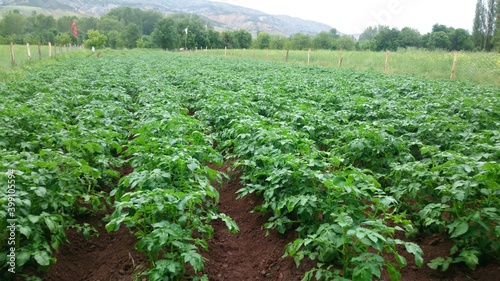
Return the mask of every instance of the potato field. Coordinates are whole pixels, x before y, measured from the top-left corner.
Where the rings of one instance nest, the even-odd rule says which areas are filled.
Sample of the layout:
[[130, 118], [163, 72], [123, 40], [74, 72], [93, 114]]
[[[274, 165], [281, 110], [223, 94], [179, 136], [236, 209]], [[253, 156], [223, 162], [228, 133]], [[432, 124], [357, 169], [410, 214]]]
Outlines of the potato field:
[[[135, 250], [145, 256], [146, 264], [134, 271], [136, 280], [222, 280], [224, 276], [211, 276], [206, 266], [215, 259], [206, 257], [216, 222], [221, 222], [232, 235], [238, 235], [240, 223], [219, 207], [221, 190], [228, 181], [238, 180], [237, 199], [258, 198], [249, 210], [266, 217], [261, 229], [291, 238], [279, 251], [281, 258], [293, 260], [296, 267], [304, 268], [300, 280], [409, 280], [405, 268], [425, 268], [438, 274], [459, 267], [469, 272], [493, 265], [493, 277], [498, 279], [500, 251], [500, 91], [498, 87], [350, 70], [222, 57], [194, 56], [156, 51], [106, 51], [100, 57], [76, 55], [19, 78], [0, 84], [0, 280], [50, 280], [45, 273], [58, 263], [57, 252], [68, 244], [67, 233], [71, 229], [89, 240], [105, 234], [81, 218], [97, 216], [110, 234], [126, 228], [136, 237]], [[442, 255], [429, 257], [421, 242], [436, 237], [449, 246]], [[265, 276], [260, 280], [281, 280], [278, 273]]]

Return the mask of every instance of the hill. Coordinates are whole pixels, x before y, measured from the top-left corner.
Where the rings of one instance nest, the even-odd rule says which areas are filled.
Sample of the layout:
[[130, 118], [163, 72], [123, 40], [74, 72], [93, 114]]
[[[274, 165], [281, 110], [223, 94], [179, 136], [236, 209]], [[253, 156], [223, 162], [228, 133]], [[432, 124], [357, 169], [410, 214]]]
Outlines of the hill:
[[333, 27], [318, 22], [305, 20], [284, 15], [271, 15], [260, 11], [233, 5], [205, 0], [185, 0], [181, 1], [173, 0], [155, 0], [151, 1], [139, 0], [90, 0], [86, 1], [78, 0], [4, 0], [0, 2], [0, 10], [7, 10], [18, 9], [24, 13], [28, 13], [34, 10], [38, 12], [57, 15], [58, 16], [66, 14], [84, 16], [100, 16], [112, 9], [121, 6], [153, 10], [166, 14], [181, 12], [197, 14], [211, 20], [216, 28], [224, 30], [235, 30], [244, 29], [255, 35], [260, 31], [264, 31], [273, 34], [280, 34], [288, 36], [298, 33], [313, 35], [323, 31], [329, 30]]

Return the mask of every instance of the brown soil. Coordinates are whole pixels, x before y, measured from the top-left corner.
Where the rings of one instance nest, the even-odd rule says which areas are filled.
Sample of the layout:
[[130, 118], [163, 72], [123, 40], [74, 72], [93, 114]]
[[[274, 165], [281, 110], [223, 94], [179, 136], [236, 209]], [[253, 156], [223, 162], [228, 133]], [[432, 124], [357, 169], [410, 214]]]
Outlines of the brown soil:
[[109, 280], [122, 281], [132, 281], [134, 276], [134, 268], [140, 264], [143, 269], [149, 265], [147, 258], [141, 253], [135, 250], [134, 246], [137, 240], [123, 225], [117, 232], [107, 233], [104, 227], [105, 223], [100, 220], [99, 217], [91, 216], [93, 217], [79, 218], [79, 221], [90, 223], [100, 232], [99, 236], [92, 237], [87, 241], [82, 234], [73, 229], [68, 230], [67, 234], [70, 244], [63, 245], [56, 256], [58, 262], [44, 275], [43, 280], [52, 281], [76, 280], [101, 281]]
[[[240, 232], [234, 235], [228, 232], [225, 223], [219, 220], [213, 222], [214, 236], [209, 242], [209, 251], [202, 254], [206, 259], [204, 272], [211, 281], [234, 280], [299, 280], [312, 264], [308, 263], [297, 269], [294, 262], [290, 257], [282, 258], [285, 245], [295, 239], [293, 232], [286, 235], [281, 235], [272, 229], [268, 232], [263, 226], [269, 217], [258, 212], [252, 213], [253, 208], [261, 203], [262, 199], [254, 195], [248, 195], [241, 199], [236, 199], [236, 191], [241, 187], [237, 172], [231, 172], [231, 179], [225, 182], [220, 189], [220, 197], [219, 210], [234, 219], [240, 228]], [[140, 265], [143, 269], [149, 265], [145, 256], [134, 249], [136, 239], [124, 226], [117, 232], [107, 233], [99, 216], [78, 217], [79, 224], [86, 222], [96, 227], [100, 234], [87, 240], [73, 229], [66, 231], [70, 244], [63, 245], [56, 256], [58, 262], [41, 276], [43, 280], [72, 281], [78, 280], [99, 281], [133, 280], [135, 266]], [[439, 256], [446, 256], [453, 244], [443, 235], [428, 235], [412, 242], [419, 244], [424, 252], [424, 266], [420, 268], [415, 266], [413, 256], [405, 252], [402, 246], [399, 250], [408, 260], [408, 266], [402, 269], [402, 276], [404, 281], [500, 281], [500, 264], [496, 260], [473, 271], [460, 264], [452, 265], [449, 270], [443, 273], [428, 268], [426, 263]], [[132, 167], [126, 166], [121, 176], [130, 172]], [[381, 280], [391, 280], [386, 273]], [[224, 166], [218, 170], [225, 170], [228, 166]], [[29, 269], [25, 272], [34, 272]], [[405, 240], [404, 236], [398, 238]]]
[[232, 172], [229, 181], [224, 183], [220, 191], [219, 211], [228, 215], [236, 222], [240, 230], [237, 234], [231, 234], [227, 229], [225, 223], [220, 220], [213, 222], [214, 236], [209, 242], [209, 251], [203, 255], [206, 259], [204, 274], [208, 274], [209, 279], [214, 281], [231, 280], [300, 280], [305, 272], [304, 268], [297, 269], [294, 262], [290, 257], [282, 258], [286, 244], [296, 239], [293, 234], [281, 235], [273, 230], [267, 230], [263, 226], [269, 217], [257, 212], [252, 213], [253, 208], [259, 205], [263, 201], [258, 196], [251, 194], [241, 199], [236, 199], [236, 191], [241, 188], [240, 180], [237, 173]]

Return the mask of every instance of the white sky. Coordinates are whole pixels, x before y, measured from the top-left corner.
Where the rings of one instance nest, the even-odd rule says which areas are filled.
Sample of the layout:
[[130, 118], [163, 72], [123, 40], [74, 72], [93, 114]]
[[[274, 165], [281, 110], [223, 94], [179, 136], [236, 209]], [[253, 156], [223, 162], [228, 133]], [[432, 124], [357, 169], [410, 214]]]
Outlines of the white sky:
[[431, 31], [433, 25], [437, 23], [457, 28], [462, 28], [471, 31], [475, 10], [476, 0], [329, 0], [309, 0], [305, 1], [289, 0], [212, 0], [250, 8], [276, 15], [287, 15], [309, 20], [313, 20], [327, 24], [335, 28], [342, 33], [353, 34], [360, 34], [366, 27], [380, 24], [398, 28], [409, 27], [416, 28], [423, 34]]

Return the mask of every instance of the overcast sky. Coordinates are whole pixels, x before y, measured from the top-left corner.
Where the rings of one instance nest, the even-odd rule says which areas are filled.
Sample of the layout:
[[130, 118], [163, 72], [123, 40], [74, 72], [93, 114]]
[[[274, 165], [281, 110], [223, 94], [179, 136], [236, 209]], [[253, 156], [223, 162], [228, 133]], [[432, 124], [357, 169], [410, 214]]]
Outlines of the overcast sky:
[[416, 28], [423, 34], [431, 31], [433, 25], [437, 23], [457, 28], [472, 29], [476, 0], [329, 0], [310, 0], [304, 1], [282, 0], [212, 0], [250, 8], [276, 15], [287, 15], [309, 20], [313, 20], [327, 24], [344, 33], [351, 34], [360, 34], [366, 27], [380, 24], [398, 28], [409, 27]]

